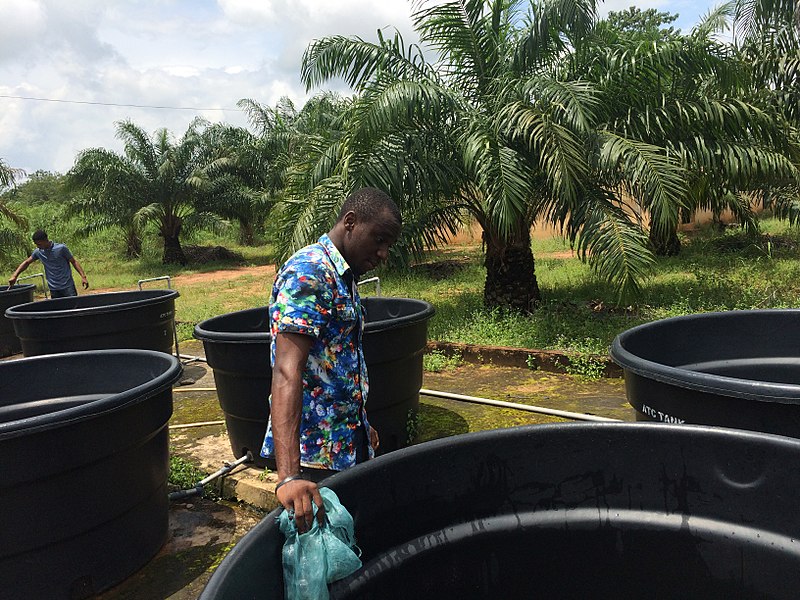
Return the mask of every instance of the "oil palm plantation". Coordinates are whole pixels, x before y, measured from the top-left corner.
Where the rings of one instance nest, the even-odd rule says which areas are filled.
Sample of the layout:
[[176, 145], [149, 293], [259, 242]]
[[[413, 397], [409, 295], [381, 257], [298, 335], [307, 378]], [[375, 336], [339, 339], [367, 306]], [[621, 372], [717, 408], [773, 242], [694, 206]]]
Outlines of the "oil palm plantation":
[[124, 153], [119, 154], [103, 149], [89, 149], [80, 154], [68, 175], [73, 188], [81, 191], [75, 208], [100, 227], [121, 226], [125, 232], [129, 254], [134, 251], [146, 223], [154, 223], [163, 242], [162, 263], [167, 264], [187, 264], [179, 237], [186, 229], [219, 224], [221, 219], [208, 208], [208, 179], [202, 176], [203, 170], [213, 168], [215, 161], [220, 161], [216, 148], [210, 148], [203, 134], [208, 124], [201, 120], [195, 120], [180, 139], [175, 140], [166, 129], [157, 130], [151, 138], [141, 127], [127, 120], [117, 123], [117, 137], [124, 142]]
[[[337, 36], [314, 42], [305, 53], [302, 76], [309, 88], [341, 76], [357, 93], [328, 180], [335, 175], [347, 186], [383, 183], [378, 166], [402, 182], [392, 188], [405, 206], [432, 208], [454, 220], [456, 211], [471, 216], [482, 227], [486, 265], [485, 304], [530, 310], [540, 298], [529, 239], [531, 225], [541, 218], [558, 226], [602, 277], [614, 283], [621, 297], [635, 292], [654, 259], [642, 216], [649, 216], [650, 238], [662, 239], [674, 233], [680, 211], [691, 209], [698, 190], [723, 181], [730, 192], [773, 175], [794, 176], [781, 121], [754, 105], [725, 96], [738, 91], [726, 55], [703, 34], [687, 41], [675, 35], [659, 35], [647, 40], [609, 36], [596, 17], [594, 1], [457, 0], [444, 2], [415, 1], [414, 24], [425, 51], [379, 35], [377, 43]], [[710, 177], [722, 166], [725, 178]]]
[[748, 92], [751, 82], [748, 70], [730, 46], [715, 40], [712, 35], [734, 11], [733, 5], [722, 5], [710, 13], [686, 37], [658, 26], [670, 22], [671, 16], [661, 12], [661, 21], [649, 20], [647, 28], [622, 29], [610, 21], [602, 23], [575, 48], [578, 59], [570, 67], [569, 78], [581, 77], [593, 82], [607, 99], [604, 128], [627, 138], [641, 140], [665, 149], [686, 171], [687, 192], [681, 204], [651, 204], [647, 196], [631, 194], [651, 220], [650, 241], [658, 254], [675, 254], [680, 247], [676, 233], [681, 214], [707, 208], [717, 218], [724, 209], [730, 211], [741, 225], [753, 231], [758, 227], [751, 194], [765, 186], [794, 180], [798, 175], [791, 159], [798, 153], [786, 120], [779, 112], [752, 100]]
[[338, 166], [341, 177], [360, 184], [354, 174], [371, 162], [389, 162], [402, 155], [405, 166], [399, 191], [404, 205], [435, 208], [452, 223], [456, 213], [474, 218], [482, 229], [486, 269], [485, 304], [530, 311], [540, 299], [529, 231], [536, 220], [545, 219], [560, 226], [600, 275], [614, 281], [620, 294], [633, 292], [653, 261], [645, 233], [628, 213], [619, 190], [620, 181], [655, 205], [679, 205], [684, 194], [682, 167], [660, 147], [605, 129], [602, 122], [607, 110], [601, 89], [585, 80], [565, 78], [565, 66], [596, 22], [594, 2], [552, 1], [535, 4], [514, 0], [464, 0], [441, 3], [416, 2], [413, 20], [429, 60], [419, 47], [406, 48], [399, 36], [372, 43], [357, 38], [333, 37], [314, 42], [304, 56], [303, 77], [308, 86], [316, 86], [334, 77], [342, 77], [358, 92]]
[[[796, 140], [800, 135], [800, 4], [792, 0], [740, 0], [731, 2], [729, 10], [733, 15], [734, 46], [739, 60], [750, 76], [749, 98], [765, 110], [778, 113], [786, 120], [788, 128]], [[794, 224], [800, 223], [800, 186], [797, 181], [781, 182], [777, 181], [764, 187], [760, 196], [765, 205]], [[794, 155], [795, 164], [800, 164], [800, 158]]]

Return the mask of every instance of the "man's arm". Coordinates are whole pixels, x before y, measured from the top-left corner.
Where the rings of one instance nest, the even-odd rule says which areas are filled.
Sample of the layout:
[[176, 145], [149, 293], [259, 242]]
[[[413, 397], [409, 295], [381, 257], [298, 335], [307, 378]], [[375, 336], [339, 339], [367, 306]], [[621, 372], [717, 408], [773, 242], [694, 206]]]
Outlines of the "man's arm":
[[15, 284], [19, 276], [27, 267], [35, 261], [30, 256], [22, 262], [17, 268], [9, 280], [9, 287], [13, 287]]
[[89, 286], [87, 277], [82, 267], [74, 256], [69, 259], [69, 261], [74, 267], [81, 277], [83, 289], [88, 289]]
[[[302, 374], [308, 360], [313, 338], [302, 334], [283, 332], [276, 335], [275, 363], [273, 368], [271, 414], [273, 440], [279, 481], [300, 474], [300, 425], [302, 412], [303, 394]], [[313, 502], [318, 508], [317, 518], [321, 524], [324, 519], [323, 502], [316, 483], [301, 479], [295, 479], [284, 483], [276, 493], [278, 499], [286, 510], [293, 510], [298, 531], [305, 532], [310, 528], [313, 517]]]

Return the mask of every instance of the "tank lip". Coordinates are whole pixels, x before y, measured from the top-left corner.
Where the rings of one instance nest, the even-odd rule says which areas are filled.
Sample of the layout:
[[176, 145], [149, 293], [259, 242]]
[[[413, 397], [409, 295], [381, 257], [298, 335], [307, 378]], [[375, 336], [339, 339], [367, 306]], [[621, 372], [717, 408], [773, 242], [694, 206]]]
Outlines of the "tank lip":
[[16, 284], [10, 289], [4, 287], [0, 288], [0, 296], [6, 294], [13, 295], [20, 292], [26, 292], [31, 289], [36, 287], [35, 284]]
[[102, 350], [68, 352], [28, 357], [5, 363], [9, 365], [40, 362], [57, 362], [68, 368], [70, 362], [85, 359], [95, 361], [102, 361], [104, 357], [118, 356], [124, 366], [125, 360], [135, 356], [149, 357], [156, 361], [161, 361], [166, 364], [163, 372], [143, 383], [134, 387], [79, 406], [31, 417], [4, 422], [0, 422], [0, 440], [67, 426], [103, 415], [146, 400], [169, 389], [180, 379], [183, 369], [181, 363], [175, 356], [154, 350], [126, 349], [108, 349]]
[[63, 303], [66, 298], [49, 299], [17, 305], [6, 309], [5, 316], [12, 319], [48, 319], [68, 317], [76, 317], [117, 312], [133, 309], [167, 300], [173, 300], [180, 295], [178, 290], [134, 290], [111, 292], [106, 292], [98, 294], [92, 294], [93, 297], [110, 296], [134, 293], [142, 293], [153, 294], [153, 297], [149, 297], [118, 304], [113, 304], [89, 307], [53, 310], [23, 310], [29, 306], [34, 306], [40, 309], [45, 305], [55, 303]]
[[[458, 452], [463, 447], [483, 445], [490, 453], [493, 441], [500, 437], [518, 440], [521, 446], [532, 448], [555, 439], [562, 443], [591, 436], [604, 442], [597, 447], [600, 453], [607, 447], [621, 448], [620, 452], [629, 452], [633, 442], [645, 444], [652, 439], [668, 436], [686, 444], [693, 444], [699, 434], [709, 439], [756, 446], [765, 444], [796, 455], [800, 454], [800, 440], [780, 435], [714, 426], [690, 424], [674, 424], [651, 422], [620, 422], [616, 423], [549, 423], [467, 433], [429, 441], [397, 450], [336, 474], [325, 480], [324, 485], [336, 491], [342, 501], [347, 502], [341, 495], [342, 489], [348, 486], [350, 490], [363, 489], [363, 481], [368, 481], [371, 472], [388, 471], [392, 465], [415, 459], [419, 454], [435, 456], [439, 451], [449, 454]], [[277, 508], [268, 514], [237, 542], [212, 575], [198, 600], [214, 600], [228, 589], [241, 561], [247, 560], [254, 547], [260, 547], [261, 539], [267, 536], [280, 536], [279, 543], [283, 545], [283, 537], [279, 530], [277, 518], [283, 509]]]
[[422, 310], [409, 315], [393, 318], [365, 322], [364, 329], [364, 334], [384, 331], [402, 327], [420, 322], [427, 321], [435, 315], [435, 309], [432, 304], [424, 300], [414, 298], [383, 296], [372, 296], [367, 299], [385, 299], [405, 301], [423, 305]]
[[[215, 342], [244, 343], [262, 343], [271, 341], [271, 335], [269, 331], [257, 332], [238, 332], [216, 331], [209, 328], [216, 319], [247, 313], [255, 313], [268, 310], [266, 306], [261, 306], [218, 315], [205, 320], [196, 325], [193, 332], [193, 337], [202, 341]], [[376, 296], [368, 298], [384, 298], [411, 302], [421, 305], [422, 309], [415, 313], [401, 317], [368, 322], [364, 326], [364, 333], [374, 333], [398, 328], [428, 320], [435, 314], [435, 309], [431, 303], [420, 299], [399, 297]]]
[[271, 341], [271, 335], [268, 330], [262, 331], [240, 332], [218, 331], [209, 328], [215, 321], [248, 313], [254, 314], [268, 311], [268, 307], [263, 306], [230, 312], [215, 316], [200, 322], [194, 327], [193, 334], [193, 338], [206, 342], [221, 342], [251, 344], [262, 343]]
[[705, 373], [674, 367], [640, 357], [627, 350], [624, 346], [625, 341], [643, 331], [677, 322], [689, 322], [704, 318], [732, 318], [750, 314], [776, 314], [796, 313], [800, 317], [800, 309], [762, 309], [706, 312], [661, 319], [639, 325], [625, 331], [616, 336], [609, 350], [610, 358], [625, 370], [644, 378], [686, 389], [755, 401], [785, 404], [800, 404], [800, 385], [771, 382], [765, 382]]

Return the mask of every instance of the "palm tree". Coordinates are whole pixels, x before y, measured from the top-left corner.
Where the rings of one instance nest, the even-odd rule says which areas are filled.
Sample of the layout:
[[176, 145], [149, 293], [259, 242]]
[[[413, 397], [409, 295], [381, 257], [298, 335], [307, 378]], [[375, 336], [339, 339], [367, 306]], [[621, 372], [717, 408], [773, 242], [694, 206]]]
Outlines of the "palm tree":
[[205, 143], [212, 153], [213, 159], [207, 168], [201, 170], [197, 176], [203, 183], [203, 192], [202, 208], [223, 218], [237, 223], [239, 227], [239, 242], [244, 245], [252, 246], [257, 243], [256, 239], [263, 231], [264, 222], [272, 204], [270, 195], [265, 193], [262, 186], [265, 175], [270, 169], [270, 158], [261, 140], [245, 129], [224, 124], [215, 124], [204, 132]]
[[520, 0], [461, 0], [439, 3], [416, 1], [413, 22], [423, 45], [437, 56], [429, 63], [419, 47], [406, 49], [399, 35], [373, 44], [357, 38], [331, 37], [313, 43], [304, 56], [302, 76], [309, 88], [337, 76], [345, 79], [358, 93], [341, 165], [346, 178], [384, 144], [395, 150], [405, 142], [404, 159], [417, 179], [402, 186], [404, 205], [428, 189], [438, 196], [435, 208], [446, 206], [470, 214], [482, 228], [487, 276], [483, 295], [486, 305], [529, 310], [540, 300], [529, 228], [541, 217], [559, 225], [601, 275], [616, 282], [620, 294], [633, 292], [653, 261], [645, 233], [627, 212], [618, 188], [621, 181], [653, 203], [678, 205], [684, 192], [682, 168], [661, 148], [602, 128], [605, 100], [599, 88], [584, 80], [564, 78], [565, 66], [575, 55], [575, 48], [596, 22], [594, 2], [554, 1], [528, 5]]
[[689, 214], [699, 209], [710, 209], [717, 219], [723, 210], [730, 210], [742, 225], [754, 232], [758, 218], [753, 210], [750, 194], [769, 182], [788, 181], [798, 176], [790, 157], [797, 152], [789, 137], [785, 118], [749, 100], [746, 92], [749, 85], [747, 71], [728, 45], [715, 41], [711, 35], [732, 12], [731, 6], [724, 5], [709, 13], [688, 37], [661, 27], [674, 19], [666, 13], [644, 12], [651, 19], [638, 19], [634, 8], [624, 14], [631, 21], [644, 24], [642, 28], [623, 29], [613, 12], [608, 22], [602, 23], [575, 48], [581, 60], [575, 61], [570, 77], [582, 77], [594, 82], [608, 100], [604, 126], [607, 130], [663, 148], [685, 168], [688, 187], [682, 204], [651, 204], [648, 198], [632, 194], [651, 218], [650, 240], [657, 254], [675, 254], [681, 247], [676, 233], [681, 213]]
[[[487, 275], [484, 291], [485, 304], [530, 310], [540, 298], [530, 244], [530, 225], [542, 218], [558, 226], [601, 277], [615, 283], [620, 297], [634, 293], [654, 260], [650, 242], [674, 235], [680, 211], [692, 209], [701, 190], [721, 181], [727, 186], [721, 198], [771, 176], [794, 177], [794, 167], [786, 157], [789, 144], [778, 119], [754, 105], [724, 96], [737, 88], [726, 80], [734, 69], [720, 48], [710, 45], [707, 34], [687, 41], [673, 33], [644, 39], [609, 38], [608, 28], [598, 27], [594, 1], [453, 0], [443, 3], [415, 1], [414, 25], [427, 52], [436, 54], [431, 62], [419, 47], [406, 48], [399, 35], [373, 43], [358, 38], [330, 37], [311, 44], [304, 57], [302, 77], [309, 88], [341, 76], [358, 93], [335, 152], [328, 152], [334, 167], [321, 182], [340, 181], [344, 188], [366, 183], [401, 182], [394, 188], [403, 206], [433, 207], [452, 218], [454, 209], [471, 215], [482, 227]], [[649, 214], [650, 240], [643, 226], [642, 211]]]
[[187, 264], [180, 242], [180, 235], [185, 229], [220, 225], [220, 218], [208, 210], [207, 189], [208, 178], [203, 176], [203, 170], [213, 168], [215, 162], [220, 160], [214, 148], [209, 148], [203, 135], [207, 122], [198, 119], [192, 122], [182, 138], [175, 141], [166, 129], [157, 130], [152, 138], [132, 121], [117, 122], [117, 135], [124, 143], [124, 153], [120, 155], [103, 149], [93, 149], [85, 151], [79, 155], [73, 168], [68, 174], [73, 185], [85, 191], [78, 201], [78, 210], [97, 219], [101, 227], [119, 223], [127, 233], [129, 250], [136, 249], [132, 239], [139, 235], [147, 222], [155, 223], [163, 240], [162, 263], [167, 264]]
[[[800, 5], [794, 0], [735, 0], [727, 4], [728, 12], [733, 14], [734, 47], [741, 64], [750, 76], [749, 98], [765, 110], [775, 112], [782, 116], [787, 123], [787, 127], [797, 140], [800, 127]], [[796, 181], [773, 181], [763, 187], [759, 195], [765, 206], [774, 210], [777, 215], [788, 219], [793, 224], [800, 223], [800, 184]], [[793, 157], [795, 164], [800, 163], [796, 153]]]
[[124, 157], [103, 148], [92, 148], [80, 152], [68, 174], [68, 186], [77, 193], [67, 206], [67, 216], [84, 216], [83, 225], [76, 233], [81, 236], [108, 229], [120, 228], [125, 249], [125, 256], [129, 259], [141, 257], [142, 248], [142, 223], [136, 217], [138, 212], [144, 205], [144, 193], [134, 186], [140, 182], [137, 170], [133, 164]]
[[[17, 178], [24, 175], [24, 171], [9, 166], [4, 160], [0, 158], [0, 258], [5, 259], [10, 258], [14, 251], [24, 249], [27, 239], [21, 232], [22, 228], [28, 226], [25, 218], [13, 210], [4, 197], [4, 193], [15, 184]], [[9, 222], [10, 226], [1, 223], [3, 221]]]
[[0, 192], [2, 192], [14, 185], [17, 177], [23, 174], [21, 170], [10, 167], [1, 157], [0, 160]]

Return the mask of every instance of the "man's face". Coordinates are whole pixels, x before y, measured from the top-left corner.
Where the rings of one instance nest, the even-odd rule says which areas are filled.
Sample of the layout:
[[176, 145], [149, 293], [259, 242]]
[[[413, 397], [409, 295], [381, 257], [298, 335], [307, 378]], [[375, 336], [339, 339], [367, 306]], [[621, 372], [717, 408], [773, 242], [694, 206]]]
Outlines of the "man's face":
[[35, 240], [34, 242], [38, 249], [46, 249], [50, 248], [51, 243], [49, 239], [46, 239], [42, 240]]
[[387, 260], [390, 246], [395, 243], [400, 233], [400, 227], [389, 210], [384, 209], [383, 213], [367, 221], [357, 219], [353, 213], [349, 213], [345, 218], [345, 223], [348, 228], [349, 236], [343, 256], [356, 276], [360, 276], [376, 267]]

